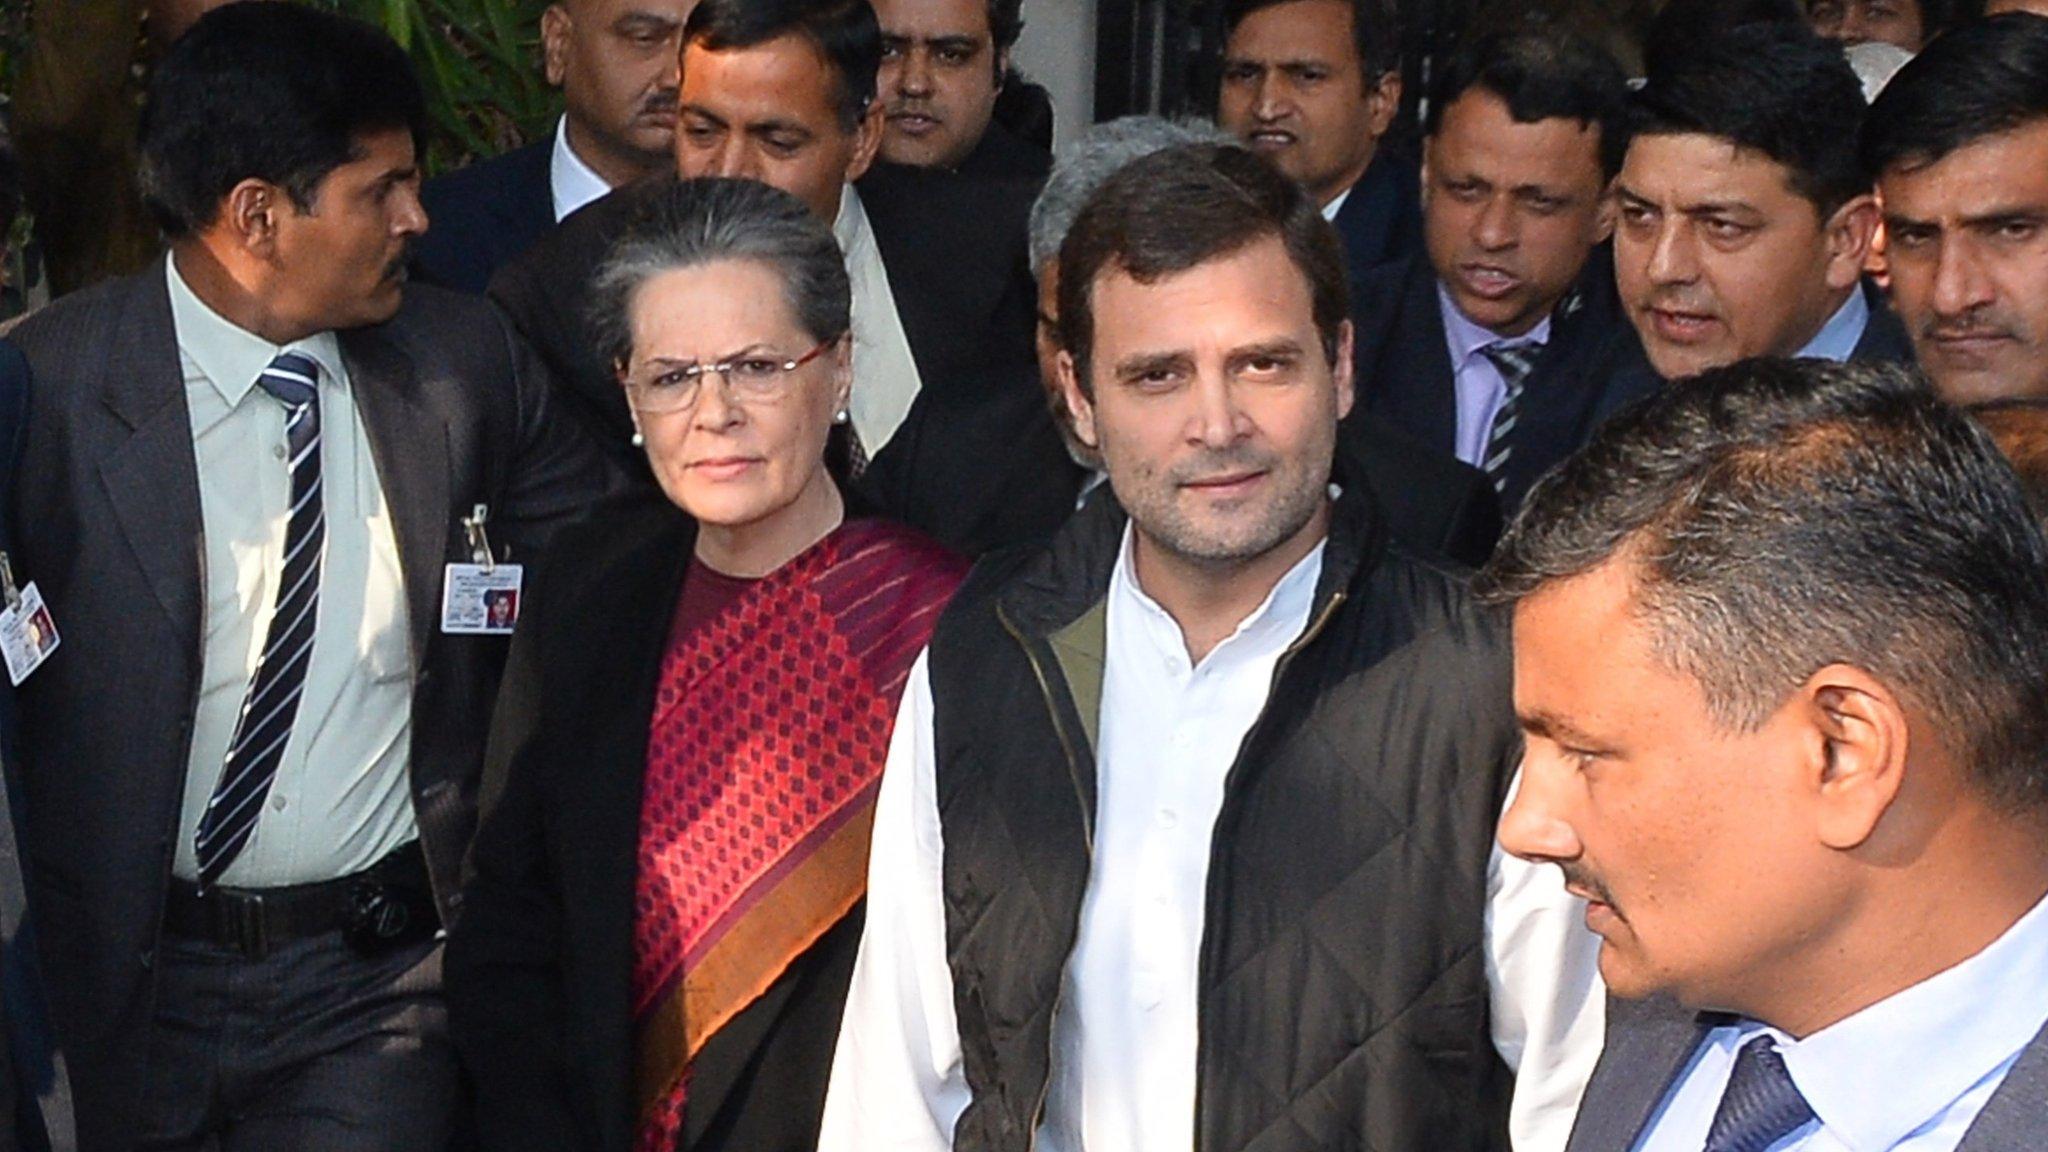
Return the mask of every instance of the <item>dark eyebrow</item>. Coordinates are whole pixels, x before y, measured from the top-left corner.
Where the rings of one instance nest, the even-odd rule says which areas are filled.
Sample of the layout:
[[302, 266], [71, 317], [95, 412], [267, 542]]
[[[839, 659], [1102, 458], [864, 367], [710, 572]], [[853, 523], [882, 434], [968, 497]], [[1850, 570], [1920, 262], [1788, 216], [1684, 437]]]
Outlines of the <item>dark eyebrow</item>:
[[923, 42], [927, 48], [937, 50], [953, 49], [968, 50], [977, 50], [980, 46], [980, 41], [970, 36], [938, 36], [926, 38]]
[[814, 134], [809, 127], [799, 121], [772, 118], [748, 122], [743, 130], [750, 136], [765, 136], [785, 133], [798, 135], [805, 141], [813, 138]]
[[1304, 355], [1305, 349], [1301, 343], [1293, 339], [1282, 338], [1244, 346], [1231, 351], [1229, 360], [1238, 361], [1259, 358], [1276, 358], [1298, 357]]
[[1540, 738], [1581, 747], [1594, 747], [1600, 743], [1559, 714], [1541, 709], [1529, 709], [1517, 711], [1518, 723], [1526, 734]]
[[628, 12], [619, 17], [613, 24], [614, 30], [620, 32], [630, 32], [649, 31], [671, 36], [681, 29], [681, 22], [668, 17], [646, 12]]
[[710, 122], [720, 128], [729, 128], [730, 124], [726, 119], [699, 104], [685, 102], [680, 105], [678, 109], [679, 114], [690, 115]]
[[1191, 358], [1186, 352], [1173, 351], [1153, 353], [1139, 353], [1118, 362], [1114, 368], [1114, 376], [1120, 380], [1130, 379], [1156, 371], [1182, 369], [1190, 364]]

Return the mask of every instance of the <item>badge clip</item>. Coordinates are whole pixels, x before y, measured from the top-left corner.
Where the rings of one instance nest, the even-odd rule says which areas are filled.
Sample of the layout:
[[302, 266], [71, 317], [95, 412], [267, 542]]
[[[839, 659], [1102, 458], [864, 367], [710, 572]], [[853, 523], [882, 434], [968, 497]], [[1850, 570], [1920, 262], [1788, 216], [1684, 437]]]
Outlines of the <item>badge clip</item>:
[[[488, 510], [487, 505], [480, 503], [474, 506], [471, 516], [466, 518], [462, 522], [471, 552], [473, 562], [481, 567], [487, 573], [494, 571], [496, 564], [489, 542], [486, 529]], [[12, 588], [11, 580], [6, 587]]]
[[7, 609], [14, 609], [19, 607], [22, 601], [22, 597], [11, 568], [11, 560], [6, 552], [0, 550], [0, 595], [4, 595], [4, 604]]

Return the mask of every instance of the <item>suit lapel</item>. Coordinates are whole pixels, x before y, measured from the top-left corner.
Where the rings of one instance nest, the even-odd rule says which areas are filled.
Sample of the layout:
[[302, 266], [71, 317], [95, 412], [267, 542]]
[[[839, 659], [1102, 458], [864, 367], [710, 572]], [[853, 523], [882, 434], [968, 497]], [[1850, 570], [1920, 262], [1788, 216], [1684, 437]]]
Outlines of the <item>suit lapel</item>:
[[129, 432], [127, 440], [101, 460], [98, 468], [117, 522], [158, 603], [181, 633], [197, 636], [201, 611], [202, 524], [196, 459], [167, 287], [161, 269], [135, 275], [128, 283], [128, 299], [105, 352], [103, 404]]
[[2048, 1025], [2035, 1035], [1965, 1134], [1956, 1152], [2037, 1152], [2048, 1138], [2048, 1110], [2042, 1102], [2048, 1100]]
[[437, 597], [451, 529], [449, 440], [446, 419], [423, 405], [412, 359], [375, 328], [340, 333], [340, 340], [354, 399], [361, 416], [394, 527], [407, 598], [411, 647], [416, 667], [423, 661], [429, 639], [438, 620]]
[[1864, 293], [1869, 310], [1869, 317], [1864, 330], [1851, 354], [1851, 361], [1863, 362], [1913, 364], [1915, 357], [1910, 338], [1903, 323], [1874, 284], [1866, 280], [1859, 289]]
[[1666, 999], [1632, 1003], [1609, 997], [1605, 1046], [1588, 1084], [1565, 1152], [1622, 1152], [1635, 1146], [1655, 1111], [1712, 1026], [1697, 1014], [1685, 1011]]
[[1456, 382], [1438, 298], [1434, 271], [1426, 260], [1417, 256], [1410, 264], [1397, 316], [1392, 319], [1390, 337], [1374, 369], [1375, 380], [1359, 382], [1377, 401], [1372, 408], [1432, 448], [1455, 456], [1457, 436]]

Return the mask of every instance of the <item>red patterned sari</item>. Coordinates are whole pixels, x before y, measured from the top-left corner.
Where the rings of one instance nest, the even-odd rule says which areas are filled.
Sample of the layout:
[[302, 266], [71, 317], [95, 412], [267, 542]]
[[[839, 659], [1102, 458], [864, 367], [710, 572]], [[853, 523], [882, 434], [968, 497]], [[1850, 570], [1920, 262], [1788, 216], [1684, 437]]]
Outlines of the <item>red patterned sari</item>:
[[876, 521], [850, 522], [717, 608], [708, 619], [686, 619], [683, 596], [663, 662], [649, 736], [638, 853], [633, 998], [636, 1027], [641, 1149], [674, 1148], [684, 1109], [691, 1062], [707, 1040], [762, 994], [862, 897], [873, 805], [899, 699], [911, 665], [964, 572], [964, 564], [909, 530]]

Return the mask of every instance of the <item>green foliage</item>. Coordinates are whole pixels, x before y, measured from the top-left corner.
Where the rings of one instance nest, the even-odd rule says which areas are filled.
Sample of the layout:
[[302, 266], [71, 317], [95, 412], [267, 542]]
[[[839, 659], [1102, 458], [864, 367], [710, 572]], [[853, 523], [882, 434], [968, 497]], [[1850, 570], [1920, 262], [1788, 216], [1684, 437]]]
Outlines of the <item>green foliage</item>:
[[559, 97], [545, 82], [540, 59], [538, 26], [547, 0], [311, 0], [321, 6], [350, 14], [379, 25], [407, 49], [415, 62], [427, 94], [432, 129], [427, 145], [427, 169], [438, 173], [476, 158], [494, 155], [546, 134], [559, 111]]

